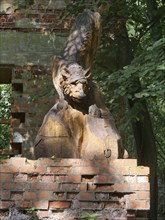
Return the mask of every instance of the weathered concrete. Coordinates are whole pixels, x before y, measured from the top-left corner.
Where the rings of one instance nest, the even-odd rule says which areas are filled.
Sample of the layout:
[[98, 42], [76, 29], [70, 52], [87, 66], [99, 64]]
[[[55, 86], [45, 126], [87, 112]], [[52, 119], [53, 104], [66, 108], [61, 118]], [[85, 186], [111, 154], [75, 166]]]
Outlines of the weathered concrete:
[[29, 63], [34, 65], [38, 64], [45, 65], [50, 65], [53, 56], [59, 54], [63, 46], [66, 39], [66, 34], [62, 34], [62, 32], [60, 35], [53, 33], [55, 34], [36, 33], [28, 33], [14, 32], [9, 31], [5, 32], [0, 32], [0, 64], [7, 64], [24, 65], [29, 64]]

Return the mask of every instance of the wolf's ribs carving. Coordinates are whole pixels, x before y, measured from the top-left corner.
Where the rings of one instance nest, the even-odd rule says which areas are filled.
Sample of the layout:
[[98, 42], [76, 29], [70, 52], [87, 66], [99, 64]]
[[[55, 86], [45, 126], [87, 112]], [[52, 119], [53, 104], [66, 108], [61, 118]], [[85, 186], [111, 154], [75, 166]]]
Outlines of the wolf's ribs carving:
[[87, 114], [90, 105], [97, 104], [98, 107], [106, 108], [102, 100], [99, 89], [97, 87], [91, 80], [91, 70], [92, 62], [98, 46], [100, 34], [100, 17], [99, 13], [95, 12], [95, 13], [89, 10], [85, 10], [82, 14], [79, 15], [76, 21], [74, 26], [72, 28], [64, 49], [60, 57], [55, 57], [53, 63], [52, 71], [53, 81], [55, 87], [58, 93], [60, 98], [67, 100], [68, 104], [74, 108], [83, 112]]
[[106, 157], [105, 152], [110, 152], [109, 157], [114, 158], [123, 157], [124, 150], [119, 144], [120, 137], [117, 132], [113, 119], [103, 101], [101, 93], [97, 85], [91, 81], [91, 68], [95, 53], [98, 46], [100, 34], [100, 17], [99, 13], [86, 10], [81, 14], [79, 15], [71, 31], [61, 56], [55, 57], [53, 61], [52, 70], [53, 83], [59, 96], [59, 100], [46, 115], [36, 138], [35, 151], [36, 157], [49, 157], [53, 156], [62, 158], [71, 157], [94, 158], [92, 157], [102, 158]]
[[72, 28], [69, 36], [64, 49], [62, 53], [62, 58], [65, 60], [72, 62], [76, 62], [84, 68], [86, 69], [90, 67], [91, 67], [97, 48], [99, 44], [100, 32], [100, 14], [96, 12], [91, 12], [90, 10], [86, 10], [81, 14], [79, 15], [73, 27]]

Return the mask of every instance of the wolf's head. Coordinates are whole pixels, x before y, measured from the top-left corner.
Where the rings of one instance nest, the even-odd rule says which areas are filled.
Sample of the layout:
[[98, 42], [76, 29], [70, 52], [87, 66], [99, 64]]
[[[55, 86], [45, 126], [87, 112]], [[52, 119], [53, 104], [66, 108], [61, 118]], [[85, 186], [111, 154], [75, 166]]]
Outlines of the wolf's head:
[[89, 69], [85, 70], [78, 64], [76, 63], [72, 63], [70, 64], [69, 64], [62, 69], [61, 76], [60, 84], [63, 90], [65, 96], [69, 96], [73, 101], [79, 102], [86, 96], [88, 87], [88, 80], [90, 75], [90, 71]]
[[53, 81], [55, 87], [58, 93], [61, 98], [66, 98], [70, 100], [72, 100], [76, 102], [81, 102], [82, 99], [86, 96], [88, 91], [89, 91], [89, 82], [91, 74], [90, 67], [86, 70], [80, 65], [78, 63], [64, 60], [64, 59], [57, 57], [56, 57], [53, 63], [52, 71]]

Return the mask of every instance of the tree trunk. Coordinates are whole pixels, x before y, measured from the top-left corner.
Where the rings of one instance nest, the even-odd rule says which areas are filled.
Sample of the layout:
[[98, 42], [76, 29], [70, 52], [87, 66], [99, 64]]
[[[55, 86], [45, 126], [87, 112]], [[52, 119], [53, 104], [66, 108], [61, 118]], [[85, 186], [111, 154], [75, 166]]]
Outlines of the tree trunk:
[[[136, 104], [141, 105], [141, 109], [139, 115], [139, 121], [132, 122], [132, 125], [135, 139], [136, 143], [137, 157], [138, 161], [138, 165], [148, 166], [150, 169], [150, 200], [151, 198], [150, 205], [150, 212], [149, 219], [152, 220], [156, 220], [157, 218], [158, 189], [157, 180], [157, 155], [156, 148], [151, 120], [149, 114], [146, 103], [146, 101], [143, 101], [135, 99], [134, 101], [130, 100], [129, 99], [129, 104], [130, 108], [133, 108]], [[140, 87], [140, 85], [137, 80], [138, 85], [139, 84]]]
[[[136, 147], [137, 155], [138, 165], [148, 166], [150, 169], [150, 200], [151, 198], [150, 207], [150, 220], [157, 220], [157, 200], [158, 196], [157, 183], [157, 156], [156, 147], [153, 130], [151, 121], [148, 109], [146, 100], [136, 99], [132, 100], [128, 98], [128, 104], [130, 109], [134, 108], [135, 106], [139, 106], [139, 111], [138, 120], [132, 122], [133, 133], [134, 135]], [[118, 69], [130, 64], [133, 59], [133, 53], [131, 49], [131, 46], [127, 32], [126, 26], [126, 22], [124, 18], [120, 18], [120, 22], [117, 23], [121, 25], [116, 25], [117, 29], [115, 31], [115, 42], [118, 46], [117, 57], [118, 63], [116, 63]], [[135, 88], [132, 94], [133, 95], [141, 90], [141, 84], [138, 76], [134, 76], [134, 80], [132, 80], [132, 87]], [[155, 33], [155, 29], [153, 33]], [[116, 22], [114, 25], [115, 26]]]
[[148, 15], [149, 21], [151, 24], [151, 38], [153, 41], [154, 42], [160, 39], [161, 37], [162, 39], [162, 30], [160, 20], [160, 15], [158, 15], [157, 10], [157, 4], [156, 0], [146, 0], [147, 9], [147, 13]]

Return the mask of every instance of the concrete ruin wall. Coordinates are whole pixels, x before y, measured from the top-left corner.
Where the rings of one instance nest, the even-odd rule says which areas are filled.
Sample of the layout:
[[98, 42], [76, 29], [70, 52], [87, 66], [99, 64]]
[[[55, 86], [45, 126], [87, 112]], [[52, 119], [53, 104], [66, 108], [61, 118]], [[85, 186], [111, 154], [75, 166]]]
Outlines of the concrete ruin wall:
[[[48, 5], [49, 1], [38, 0], [38, 4], [31, 5], [27, 7], [19, 8], [13, 5], [13, 1], [10, 0], [6, 1], [5, 0], [0, 2], [0, 72], [0, 83], [12, 83], [12, 93], [11, 114], [10, 121], [5, 123], [9, 123], [11, 128], [11, 147], [15, 153], [22, 153], [22, 155], [33, 159], [33, 150], [34, 140], [38, 130], [41, 125], [44, 116], [47, 112], [54, 104], [56, 96], [55, 90], [53, 86], [50, 68], [52, 59], [55, 55], [59, 55], [68, 34], [73, 19], [59, 19], [61, 11], [65, 6], [65, 1], [60, 0], [52, 1]], [[4, 119], [0, 121], [4, 123]]]
[[47, 159], [29, 160], [25, 158], [14, 157], [7, 160], [3, 160], [1, 163], [0, 176], [0, 184], [1, 190], [0, 195], [1, 199], [0, 206], [0, 212], [4, 213], [11, 207], [23, 210], [31, 209], [33, 208], [40, 219], [47, 217], [53, 217], [57, 220], [68, 219], [66, 220], [81, 219], [80, 217], [83, 212], [92, 213], [96, 213], [99, 215], [98, 220], [124, 220], [129, 219], [146, 220], [148, 213], [150, 200], [149, 181], [149, 168], [138, 166], [135, 159], [98, 160], [66, 159]]

